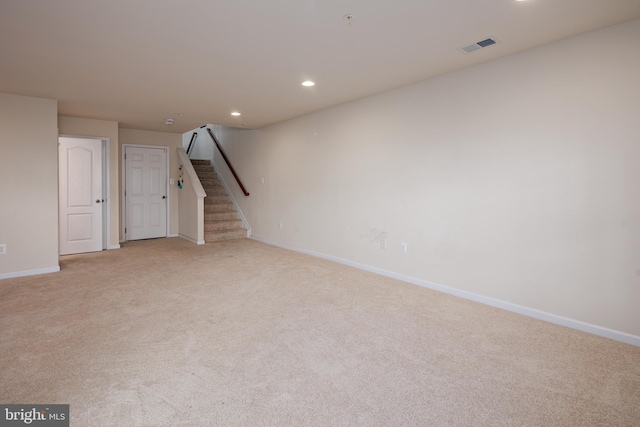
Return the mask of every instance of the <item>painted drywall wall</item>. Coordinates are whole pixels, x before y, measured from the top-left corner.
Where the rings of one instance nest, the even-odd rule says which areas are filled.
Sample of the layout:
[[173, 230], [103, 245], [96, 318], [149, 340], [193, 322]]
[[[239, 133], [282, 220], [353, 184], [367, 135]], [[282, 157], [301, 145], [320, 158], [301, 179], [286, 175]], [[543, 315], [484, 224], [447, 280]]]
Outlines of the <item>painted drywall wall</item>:
[[[640, 337], [640, 198], [637, 191], [640, 180], [640, 57], [636, 41], [640, 39], [640, 19], [593, 32], [254, 131], [224, 128], [217, 134], [252, 196], [244, 199], [237, 189], [232, 189], [257, 238], [359, 263]], [[408, 254], [400, 253], [401, 242], [408, 245]], [[381, 239], [386, 240], [387, 249], [381, 249]]]
[[58, 271], [58, 194], [57, 101], [53, 100], [5, 94], [0, 94], [0, 191], [0, 244], [6, 244], [6, 253], [0, 256], [0, 278], [18, 275]]
[[120, 202], [118, 190], [120, 177], [119, 178], [118, 138], [118, 122], [114, 121], [100, 120], [66, 116], [58, 116], [58, 125], [60, 134], [68, 136], [80, 136], [106, 138], [109, 140], [109, 214], [109, 240], [107, 248], [114, 249], [119, 247], [120, 212], [119, 205]]
[[[119, 159], [122, 159], [122, 145], [145, 145], [167, 147], [168, 149], [170, 166], [169, 167], [169, 179], [174, 179], [174, 184], [169, 186], [170, 192], [168, 196], [170, 205], [169, 210], [169, 236], [177, 236], [179, 232], [179, 203], [177, 190], [178, 166], [179, 167], [176, 149], [182, 146], [182, 134], [178, 134], [143, 130], [125, 129], [119, 129]], [[122, 194], [121, 188], [118, 194]]]
[[[182, 145], [185, 150], [188, 149], [193, 133], [196, 132], [197, 136], [193, 143], [193, 146], [189, 158], [194, 159], [200, 159], [213, 160], [214, 156], [214, 148], [210, 137], [205, 128], [198, 128], [182, 134]], [[216, 125], [207, 125], [211, 127]]]
[[179, 214], [179, 236], [198, 244], [204, 244], [204, 200], [206, 193], [188, 156], [185, 149], [179, 148], [177, 151], [179, 163], [179, 168], [182, 167], [181, 175], [182, 181], [182, 188], [178, 188]]

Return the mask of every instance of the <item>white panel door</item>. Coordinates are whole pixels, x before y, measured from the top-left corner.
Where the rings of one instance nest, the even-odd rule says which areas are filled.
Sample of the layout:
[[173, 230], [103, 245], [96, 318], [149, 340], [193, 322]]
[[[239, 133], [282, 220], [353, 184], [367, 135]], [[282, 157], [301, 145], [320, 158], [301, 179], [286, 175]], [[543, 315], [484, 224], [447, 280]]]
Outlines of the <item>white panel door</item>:
[[103, 250], [102, 209], [103, 200], [102, 189], [102, 140], [93, 139], [59, 137], [59, 249], [61, 255], [98, 251]]
[[166, 149], [156, 148], [125, 147], [125, 228], [126, 240], [132, 240], [167, 237], [167, 153]]

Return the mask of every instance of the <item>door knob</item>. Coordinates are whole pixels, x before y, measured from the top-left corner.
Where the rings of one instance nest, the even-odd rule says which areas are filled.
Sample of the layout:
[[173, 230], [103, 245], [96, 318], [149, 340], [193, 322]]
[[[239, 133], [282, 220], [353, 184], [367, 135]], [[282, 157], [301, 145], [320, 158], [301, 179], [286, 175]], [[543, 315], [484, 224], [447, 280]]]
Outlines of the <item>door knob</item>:
[[162, 199], [166, 199], [166, 196], [162, 196]]
[[101, 203], [101, 201], [102, 200], [98, 199], [97, 198], [96, 203]]

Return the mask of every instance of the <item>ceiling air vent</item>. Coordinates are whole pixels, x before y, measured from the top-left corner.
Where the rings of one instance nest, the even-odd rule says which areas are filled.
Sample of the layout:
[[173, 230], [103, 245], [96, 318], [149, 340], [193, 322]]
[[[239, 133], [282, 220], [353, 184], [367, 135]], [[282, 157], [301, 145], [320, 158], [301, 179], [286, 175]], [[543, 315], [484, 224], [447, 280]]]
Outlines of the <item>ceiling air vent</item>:
[[497, 40], [493, 38], [489, 38], [482, 40], [467, 46], [461, 47], [458, 49], [466, 53], [471, 53], [478, 50], [488, 47], [497, 43]]

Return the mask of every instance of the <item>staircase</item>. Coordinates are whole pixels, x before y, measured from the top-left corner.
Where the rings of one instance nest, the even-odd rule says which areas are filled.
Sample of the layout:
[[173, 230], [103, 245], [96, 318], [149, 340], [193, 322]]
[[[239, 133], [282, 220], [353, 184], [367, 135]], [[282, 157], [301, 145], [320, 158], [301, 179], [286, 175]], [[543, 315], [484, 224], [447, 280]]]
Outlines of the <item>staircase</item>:
[[209, 160], [191, 160], [195, 170], [207, 195], [204, 201], [204, 236], [205, 242], [219, 241], [226, 240], [243, 238], [247, 238], [247, 231], [243, 226], [242, 220], [240, 220], [232, 202], [230, 200], [219, 180]]

